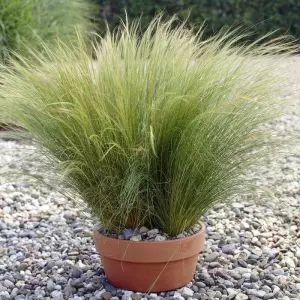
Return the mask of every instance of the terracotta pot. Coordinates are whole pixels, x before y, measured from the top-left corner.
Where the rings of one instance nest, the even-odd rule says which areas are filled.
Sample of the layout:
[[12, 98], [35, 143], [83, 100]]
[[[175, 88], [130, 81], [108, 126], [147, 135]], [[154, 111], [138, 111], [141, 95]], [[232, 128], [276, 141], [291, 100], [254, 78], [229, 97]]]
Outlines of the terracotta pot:
[[143, 241], [139, 242], [109, 238], [97, 232], [94, 233], [94, 237], [96, 248], [100, 254], [106, 275], [110, 283], [119, 288], [135, 291], [144, 292], [157, 292], [171, 290], [184, 286], [192, 280], [195, 271], [198, 255], [204, 247], [205, 233], [205, 228], [203, 223], [201, 231], [194, 235], [183, 239], [163, 241]]

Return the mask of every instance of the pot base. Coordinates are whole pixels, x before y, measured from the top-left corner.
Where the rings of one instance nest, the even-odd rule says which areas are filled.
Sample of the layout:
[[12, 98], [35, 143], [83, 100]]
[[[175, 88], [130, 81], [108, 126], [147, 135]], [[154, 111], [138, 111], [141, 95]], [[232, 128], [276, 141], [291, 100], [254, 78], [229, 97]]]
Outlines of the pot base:
[[110, 283], [116, 287], [137, 292], [159, 292], [173, 290], [184, 286], [190, 282], [193, 278], [197, 261], [197, 257], [193, 257], [183, 261], [168, 262], [166, 263], [148, 264], [130, 263], [114, 261], [102, 259], [106, 275]]

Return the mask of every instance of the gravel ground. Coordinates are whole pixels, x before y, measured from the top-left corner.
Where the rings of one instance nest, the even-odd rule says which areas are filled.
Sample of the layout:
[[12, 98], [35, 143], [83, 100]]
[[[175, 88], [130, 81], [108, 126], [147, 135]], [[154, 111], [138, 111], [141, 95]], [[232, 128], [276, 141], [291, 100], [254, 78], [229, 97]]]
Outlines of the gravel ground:
[[[219, 204], [209, 211], [205, 218], [207, 229], [206, 248], [200, 256], [194, 281], [181, 290], [166, 293], [145, 295], [117, 289], [107, 283], [91, 237], [93, 226], [92, 218], [84, 212], [84, 207], [75, 206], [74, 202], [47, 185], [48, 176], [52, 171], [45, 172], [45, 164], [37, 150], [27, 141], [10, 141], [0, 138], [0, 299], [75, 299], [111, 299], [138, 300], [142, 298], [155, 299], [165, 298], [182, 300], [187, 299], [234, 299], [238, 300], [281, 299], [300, 299], [300, 146], [299, 139], [281, 158], [269, 157], [269, 166], [258, 174], [248, 173], [268, 194], [267, 200], [262, 200], [261, 194], [253, 195], [255, 202], [249, 199], [237, 199], [230, 205]], [[290, 74], [283, 97], [288, 109], [285, 116], [270, 125], [279, 136], [285, 137], [300, 133], [300, 59], [292, 58], [278, 67], [279, 71], [288, 70]], [[42, 179], [44, 183], [38, 182], [37, 179]]]

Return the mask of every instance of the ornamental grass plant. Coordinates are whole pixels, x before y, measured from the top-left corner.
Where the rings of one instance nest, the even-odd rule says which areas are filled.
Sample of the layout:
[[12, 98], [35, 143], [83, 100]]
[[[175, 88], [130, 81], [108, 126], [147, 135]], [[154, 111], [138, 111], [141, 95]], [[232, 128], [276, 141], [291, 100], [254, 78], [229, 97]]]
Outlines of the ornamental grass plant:
[[142, 35], [139, 30], [139, 23], [124, 24], [116, 32], [109, 32], [94, 45], [94, 58], [81, 40], [71, 46], [59, 43], [56, 50], [46, 50], [43, 55], [36, 53], [33, 60], [19, 56], [13, 61], [12, 68], [3, 67], [1, 73], [1, 107], [21, 126], [27, 129], [55, 161], [62, 172], [69, 187], [87, 203], [92, 212], [106, 229], [115, 231], [144, 225], [161, 229], [172, 236], [192, 227], [213, 204], [230, 199], [235, 195], [249, 191], [244, 171], [253, 166], [261, 164], [265, 152], [271, 149], [272, 141], [263, 128], [263, 124], [277, 115], [279, 105], [275, 100], [279, 79], [272, 72], [277, 60], [293, 52], [293, 44], [280, 39], [265, 43], [261, 40], [251, 44], [241, 44], [245, 37], [239, 30], [224, 31], [207, 40], [201, 40], [201, 29], [197, 35], [183, 25], [174, 26], [175, 18], [163, 22], [160, 16], [155, 18]]

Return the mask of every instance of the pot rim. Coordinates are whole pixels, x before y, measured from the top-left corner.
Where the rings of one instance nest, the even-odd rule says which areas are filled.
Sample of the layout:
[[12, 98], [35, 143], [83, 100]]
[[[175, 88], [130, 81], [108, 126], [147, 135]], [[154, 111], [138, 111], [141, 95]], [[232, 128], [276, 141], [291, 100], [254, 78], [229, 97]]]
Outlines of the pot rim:
[[124, 261], [138, 263], [160, 263], [168, 261], [174, 261], [181, 260], [198, 255], [203, 248], [205, 237], [205, 225], [201, 224], [202, 226], [199, 232], [190, 236], [180, 239], [160, 241], [139, 241], [121, 240], [109, 237], [97, 232], [94, 233], [94, 238], [97, 250], [103, 258], [119, 261]]
[[159, 241], [151, 240], [144, 240], [139, 241], [125, 240], [113, 238], [109, 236], [107, 236], [103, 234], [98, 231], [94, 231], [94, 235], [100, 235], [106, 239], [108, 240], [115, 241], [123, 242], [127, 244], [143, 244], [148, 245], [146, 244], [160, 243], [173, 244], [171, 243], [176, 244], [181, 241], [184, 240], [194, 239], [196, 236], [201, 235], [204, 233], [205, 233], [206, 226], [205, 226], [204, 222], [200, 222], [201, 226], [201, 229], [196, 233], [192, 235], [189, 235], [183, 238], [168, 240]]

